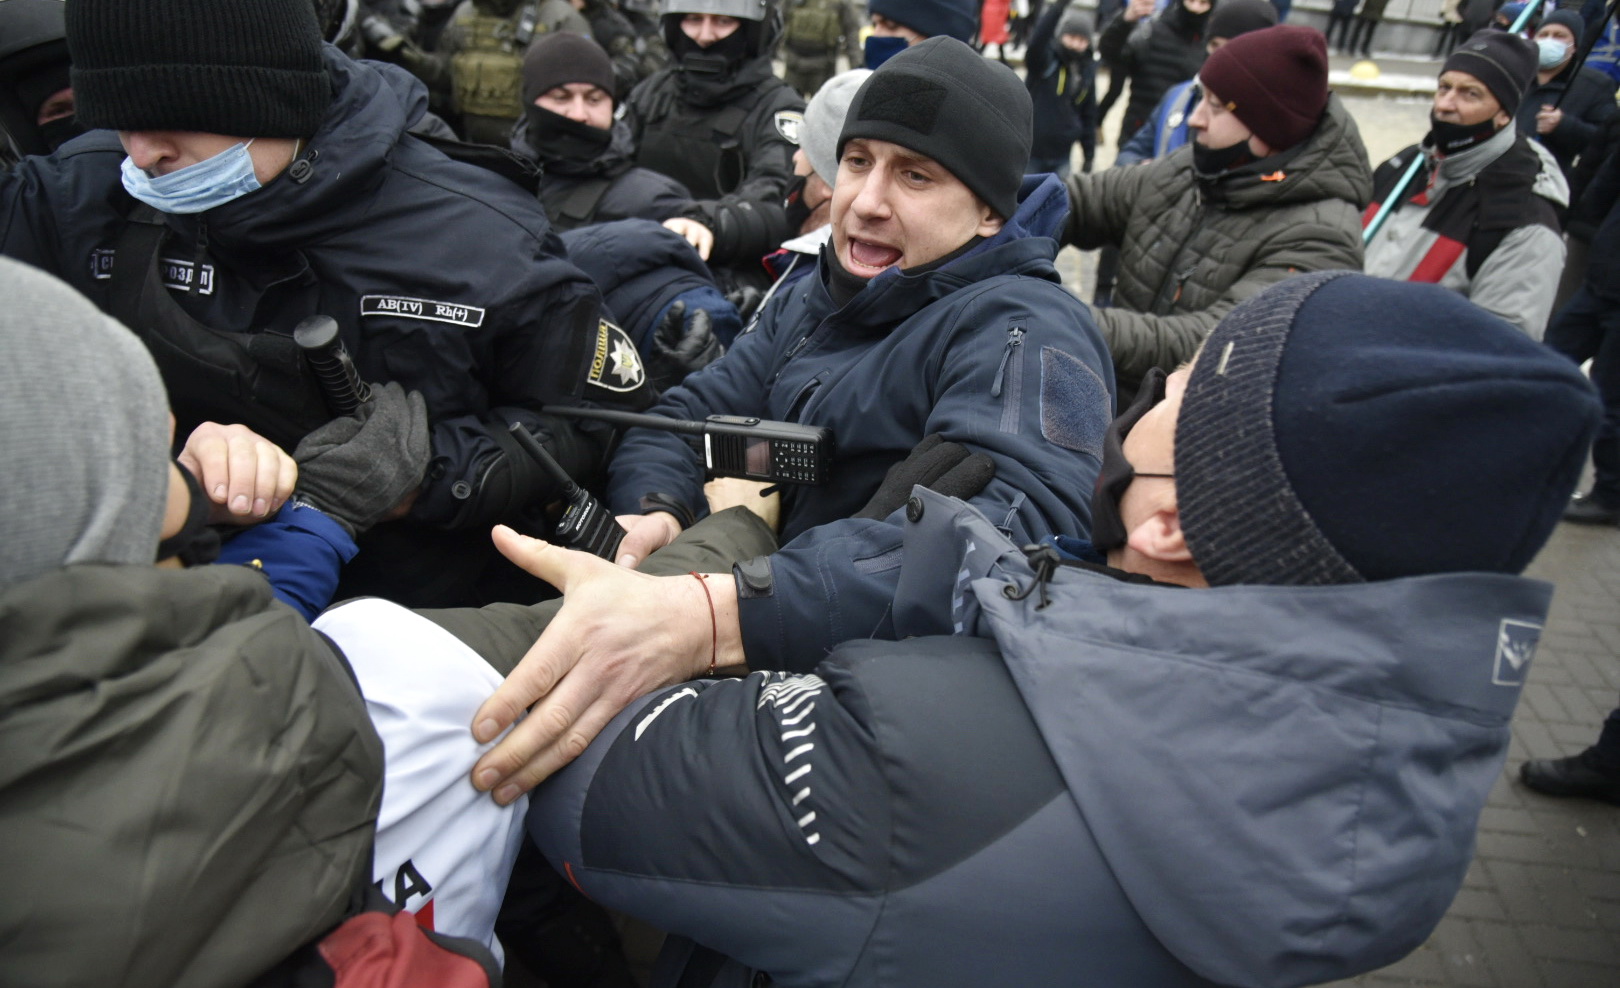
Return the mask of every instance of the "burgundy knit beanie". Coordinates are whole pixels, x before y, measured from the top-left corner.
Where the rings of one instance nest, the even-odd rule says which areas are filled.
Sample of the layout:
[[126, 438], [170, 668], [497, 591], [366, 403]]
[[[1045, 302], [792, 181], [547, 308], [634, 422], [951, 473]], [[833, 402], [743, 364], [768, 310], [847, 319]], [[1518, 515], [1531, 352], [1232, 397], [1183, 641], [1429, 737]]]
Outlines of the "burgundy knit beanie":
[[1282, 25], [1246, 33], [1226, 43], [1208, 58], [1199, 73], [1200, 83], [1251, 131], [1278, 152], [1303, 142], [1316, 128], [1326, 107], [1328, 66], [1325, 37], [1314, 28]]

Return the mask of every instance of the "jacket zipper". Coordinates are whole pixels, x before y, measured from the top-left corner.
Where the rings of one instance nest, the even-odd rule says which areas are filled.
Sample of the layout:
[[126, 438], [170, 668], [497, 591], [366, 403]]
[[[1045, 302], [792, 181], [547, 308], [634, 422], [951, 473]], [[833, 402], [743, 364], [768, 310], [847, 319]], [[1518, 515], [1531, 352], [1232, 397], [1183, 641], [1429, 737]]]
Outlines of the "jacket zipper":
[[[1025, 331], [1022, 326], [1013, 326], [1008, 329], [1007, 334], [1008, 338], [1004, 346], [1003, 354], [991, 387], [991, 397], [1000, 397], [1002, 392], [1007, 369], [1014, 354], [1021, 345]], [[1017, 371], [1015, 366], [1015, 377]]]

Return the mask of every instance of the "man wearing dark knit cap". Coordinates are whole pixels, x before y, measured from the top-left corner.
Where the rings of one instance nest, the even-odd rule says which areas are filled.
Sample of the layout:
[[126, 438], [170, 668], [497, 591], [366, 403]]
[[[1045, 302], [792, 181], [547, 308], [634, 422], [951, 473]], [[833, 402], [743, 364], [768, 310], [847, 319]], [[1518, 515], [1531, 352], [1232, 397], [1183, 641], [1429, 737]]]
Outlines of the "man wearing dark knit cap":
[[1515, 130], [1514, 115], [1534, 79], [1538, 58], [1537, 45], [1511, 32], [1484, 30], [1473, 36], [1449, 56], [1442, 68], [1431, 113], [1431, 130], [1421, 143], [1402, 151], [1377, 168], [1373, 201], [1364, 219], [1371, 223], [1419, 154], [1422, 164], [1366, 247], [1366, 272], [1377, 276], [1441, 284], [1513, 323], [1539, 340], [1548, 322], [1565, 259], [1559, 212], [1568, 205], [1568, 186], [1552, 153]]
[[561, 766], [629, 700], [646, 690], [726, 666], [809, 671], [835, 643], [854, 637], [889, 637], [906, 482], [893, 503], [868, 503], [890, 485], [884, 475], [930, 435], [995, 471], [972, 488], [971, 501], [1025, 542], [1051, 531], [1088, 531], [1088, 505], [1112, 397], [1107, 355], [1084, 306], [1064, 289], [1052, 261], [1067, 201], [1054, 176], [1023, 178], [1031, 140], [1031, 103], [1014, 72], [951, 38], [932, 38], [895, 55], [860, 86], [843, 121], [830, 237], [815, 271], [772, 299], [758, 325], [722, 357], [666, 393], [652, 413], [681, 420], [731, 413], [829, 428], [837, 445], [827, 485], [787, 487], [782, 496], [779, 551], [724, 572], [659, 579], [630, 570], [690, 525], [689, 539], [706, 532], [702, 468], [681, 436], [648, 429], [630, 429], [610, 465], [609, 503], [627, 527], [618, 568], [527, 539], [528, 551], [566, 593], [562, 611], [545, 636], [475, 720], [483, 739], [534, 704], [534, 711], [474, 769], [473, 782], [506, 803]]
[[1519, 575], [1553, 531], [1601, 412], [1597, 397], [1574, 365], [1449, 291], [1344, 272], [1285, 279], [1230, 311], [1191, 363], [1154, 379], [1109, 429], [1092, 530], [1108, 565], [1062, 560], [1051, 547], [1021, 547], [970, 505], [918, 487], [908, 510], [892, 641], [854, 640], [835, 647], [810, 673], [684, 683], [633, 703], [577, 761], [532, 794], [528, 831], [591, 899], [674, 933], [666, 961], [685, 961], [685, 985], [750, 984], [749, 968], [790, 985], [1087, 985], [1199, 988], [1333, 983], [1394, 962], [1424, 944], [1464, 883], [1480, 814], [1509, 754], [1511, 716], [1532, 664], [1554, 588]]
[[[566, 468], [584, 473], [601, 454], [594, 442], [565, 422], [540, 415], [542, 405], [588, 397], [633, 405], [650, 397], [630, 342], [599, 318], [600, 298], [592, 283], [568, 262], [533, 195], [483, 169], [453, 162], [405, 132], [426, 110], [426, 91], [401, 68], [351, 60], [323, 41], [309, 0], [73, 0], [65, 12], [79, 120], [109, 130], [86, 136], [49, 158], [31, 158], [0, 181], [0, 250], [60, 276], [144, 339], [164, 374], [183, 436], [203, 420], [240, 422], [288, 450], [332, 415], [290, 334], [311, 314], [331, 316], [363, 379], [398, 382], [425, 397], [433, 453], [421, 487], [364, 538], [342, 593], [376, 593], [419, 606], [471, 603], [515, 592], [503, 581], [525, 579], [496, 556], [479, 534], [498, 521], [514, 521], [552, 494], [555, 484], [508, 436], [509, 421], [536, 430]], [[621, 343], [631, 360], [593, 375], [593, 356]]]
[[1309, 27], [1278, 26], [1242, 34], [1210, 55], [1199, 75], [1204, 96], [1188, 120], [1195, 140], [1167, 156], [1139, 166], [1068, 178], [1072, 210], [1064, 240], [1084, 249], [1118, 245], [1122, 259], [1112, 307], [1097, 311], [1098, 323], [1111, 350], [1122, 396], [1130, 394], [1150, 368], [1169, 370], [1190, 357], [1216, 322], [1237, 303], [1295, 272], [1361, 267], [1362, 255], [1357, 218], [1372, 189], [1366, 153], [1354, 121], [1327, 87], [1327, 60], [1323, 35]]

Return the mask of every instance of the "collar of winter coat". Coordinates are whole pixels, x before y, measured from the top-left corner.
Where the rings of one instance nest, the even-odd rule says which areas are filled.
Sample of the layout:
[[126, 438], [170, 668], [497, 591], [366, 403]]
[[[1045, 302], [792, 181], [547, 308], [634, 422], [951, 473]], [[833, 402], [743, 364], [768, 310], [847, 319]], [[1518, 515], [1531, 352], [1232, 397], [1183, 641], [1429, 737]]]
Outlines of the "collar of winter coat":
[[167, 217], [170, 225], [183, 230], [195, 230], [200, 217], [206, 221], [209, 240], [240, 249], [295, 247], [353, 227], [369, 196], [382, 182], [395, 149], [407, 132], [427, 111], [427, 87], [400, 67], [377, 62], [353, 60], [328, 43], [322, 52], [334, 98], [319, 129], [301, 150], [299, 159], [310, 164], [305, 181], [297, 181], [291, 166], [259, 190], [198, 215]]
[[1430, 188], [1431, 198], [1436, 198], [1447, 189], [1474, 181], [1481, 172], [1504, 154], [1518, 141], [1522, 140], [1541, 161], [1541, 167], [1534, 180], [1531, 191], [1553, 202], [1560, 207], [1569, 205], [1568, 183], [1556, 161], [1540, 142], [1531, 140], [1521, 135], [1512, 121], [1488, 140], [1468, 150], [1436, 160], [1428, 146], [1423, 146], [1424, 153], [1430, 156], [1431, 167], [1435, 168], [1435, 177]]
[[1388, 964], [1422, 943], [1449, 907], [1469, 862], [1478, 815], [1506, 757], [1510, 719], [1550, 603], [1549, 584], [1501, 574], [1463, 573], [1324, 587], [1239, 586], [1185, 591], [1121, 581], [1079, 567], [1057, 566], [1042, 588], [1026, 557], [969, 505], [919, 489], [921, 508], [905, 532], [905, 558], [896, 599], [896, 631], [913, 600], [954, 596], [951, 615], [966, 633], [994, 639], [1088, 826], [1136, 910], [1164, 945], [1201, 976], [1218, 983], [1275, 986], [1333, 981]]
[[[871, 279], [836, 315], [839, 322], [871, 335], [883, 335], [933, 302], [960, 289], [998, 275], [1015, 274], [1061, 281], [1052, 263], [1058, 249], [1057, 238], [1068, 215], [1067, 190], [1054, 175], [1026, 176], [1020, 189], [1018, 207], [999, 232], [943, 266], [911, 275], [892, 267]], [[830, 311], [834, 306], [827, 289], [828, 263], [825, 258], [811, 281], [818, 305]], [[821, 250], [828, 253], [834, 249], [830, 240]]]
[[[1355, 122], [1334, 93], [1330, 97], [1318, 128], [1299, 146], [1266, 159], [1206, 180], [1195, 177], [1208, 200], [1236, 209], [1324, 199], [1342, 199], [1362, 209], [1372, 196], [1372, 178], [1367, 154]], [[1186, 156], [1188, 173], [1196, 176], [1191, 167], [1191, 145], [1172, 153]]]

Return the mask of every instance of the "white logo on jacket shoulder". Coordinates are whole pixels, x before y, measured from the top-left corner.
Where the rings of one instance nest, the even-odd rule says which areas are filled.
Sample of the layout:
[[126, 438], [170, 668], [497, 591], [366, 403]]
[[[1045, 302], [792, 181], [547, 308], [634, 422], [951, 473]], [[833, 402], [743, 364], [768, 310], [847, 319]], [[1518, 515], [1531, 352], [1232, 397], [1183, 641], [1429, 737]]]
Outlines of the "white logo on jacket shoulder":
[[635, 345], [624, 331], [612, 323], [603, 320], [599, 322], [598, 333], [588, 377], [589, 383], [607, 390], [621, 393], [633, 391], [642, 386], [646, 379], [645, 369]]
[[1497, 685], [1518, 686], [1524, 683], [1526, 673], [1539, 641], [1542, 625], [1510, 619], [1504, 619], [1500, 622], [1492, 683]]
[[803, 114], [796, 111], [777, 111], [774, 116], [774, 125], [779, 134], [788, 141], [796, 145], [800, 144], [800, 132], [803, 125]]

